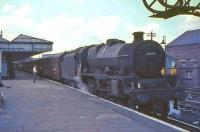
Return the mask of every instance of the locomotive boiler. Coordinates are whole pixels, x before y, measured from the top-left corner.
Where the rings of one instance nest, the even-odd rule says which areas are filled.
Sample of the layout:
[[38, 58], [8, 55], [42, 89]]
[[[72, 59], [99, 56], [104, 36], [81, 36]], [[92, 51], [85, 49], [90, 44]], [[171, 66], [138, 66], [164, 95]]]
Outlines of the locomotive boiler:
[[138, 32], [134, 33], [135, 37], [135, 41], [133, 43], [127, 44], [123, 41], [121, 40], [113, 39], [107, 40], [106, 45], [95, 46], [90, 48], [88, 51], [88, 56], [87, 60], [90, 72], [96, 72], [98, 71], [102, 73], [109, 72], [113, 72], [112, 74], [124, 75], [128, 75], [135, 74], [143, 78], [154, 78], [160, 76], [160, 72], [163, 67], [164, 67], [165, 63], [165, 53], [162, 47], [157, 42], [148, 40], [149, 41], [144, 41], [142, 35], [143, 37], [143, 32]]

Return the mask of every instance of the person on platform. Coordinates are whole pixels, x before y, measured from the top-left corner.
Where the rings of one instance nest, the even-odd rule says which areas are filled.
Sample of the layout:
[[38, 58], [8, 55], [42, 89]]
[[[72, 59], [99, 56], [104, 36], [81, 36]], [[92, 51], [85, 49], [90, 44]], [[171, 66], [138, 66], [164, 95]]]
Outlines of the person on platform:
[[37, 70], [36, 65], [34, 65], [33, 70], [33, 83], [36, 83]]

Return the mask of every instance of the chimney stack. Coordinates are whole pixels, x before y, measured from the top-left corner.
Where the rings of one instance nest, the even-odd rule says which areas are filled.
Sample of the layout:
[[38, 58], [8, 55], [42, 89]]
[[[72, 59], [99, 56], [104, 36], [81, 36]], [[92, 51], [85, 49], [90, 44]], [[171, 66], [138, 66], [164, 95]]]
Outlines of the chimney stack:
[[135, 32], [133, 33], [134, 39], [133, 43], [134, 42], [137, 42], [145, 40], [143, 38], [144, 32]]

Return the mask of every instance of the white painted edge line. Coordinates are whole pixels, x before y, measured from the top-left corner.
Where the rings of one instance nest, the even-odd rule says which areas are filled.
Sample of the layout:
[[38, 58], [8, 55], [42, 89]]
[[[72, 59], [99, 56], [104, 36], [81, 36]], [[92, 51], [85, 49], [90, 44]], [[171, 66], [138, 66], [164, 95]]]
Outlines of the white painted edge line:
[[190, 132], [184, 129], [173, 125], [163, 121], [150, 116], [144, 114], [139, 112], [126, 107], [120, 105], [112, 102], [108, 100], [106, 100], [97, 96], [93, 95], [75, 88], [61, 83], [59, 82], [58, 82], [45, 78], [47, 80], [54, 83], [65, 86], [66, 87], [67, 87], [76, 91], [78, 91], [82, 93], [86, 94], [90, 96], [95, 97], [105, 102], [110, 103], [114, 105], [122, 108], [135, 113], [139, 115], [147, 118], [154, 121], [158, 122], [162, 124], [178, 130], [178, 131], [185, 132]]
[[183, 122], [179, 120], [174, 119], [169, 117], [171, 120], [175, 120], [173, 121], [179, 122], [186, 125], [199, 129], [198, 127], [192, 125], [185, 122]]

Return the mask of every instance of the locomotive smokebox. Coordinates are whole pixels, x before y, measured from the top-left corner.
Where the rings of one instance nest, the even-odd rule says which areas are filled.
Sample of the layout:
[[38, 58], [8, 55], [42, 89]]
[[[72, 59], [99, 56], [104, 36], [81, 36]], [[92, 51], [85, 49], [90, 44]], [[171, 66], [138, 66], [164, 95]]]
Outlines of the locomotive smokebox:
[[134, 39], [133, 43], [134, 41], [134, 43], [137, 42], [145, 40], [143, 38], [144, 32], [135, 32], [133, 33]]

